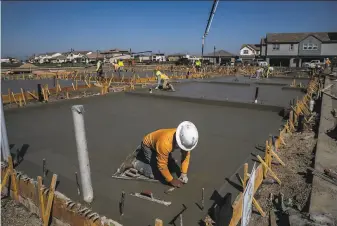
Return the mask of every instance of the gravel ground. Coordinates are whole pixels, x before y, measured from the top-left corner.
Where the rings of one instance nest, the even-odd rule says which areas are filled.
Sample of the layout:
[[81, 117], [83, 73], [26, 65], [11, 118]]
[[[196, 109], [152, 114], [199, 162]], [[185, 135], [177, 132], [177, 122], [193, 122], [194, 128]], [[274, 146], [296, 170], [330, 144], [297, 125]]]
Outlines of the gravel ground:
[[[307, 172], [307, 167], [312, 167], [314, 157], [314, 153], [317, 140], [314, 138], [315, 134], [311, 131], [307, 131], [302, 133], [294, 133], [293, 135], [285, 137], [285, 141], [286, 145], [281, 147], [277, 153], [281, 159], [285, 162], [286, 166], [284, 167], [280, 165], [272, 165], [272, 169], [281, 181], [282, 182], [281, 186], [277, 184], [263, 184], [254, 196], [260, 204], [262, 208], [266, 213], [267, 217], [262, 217], [253, 209], [253, 213], [251, 217], [250, 225], [259, 226], [269, 225], [269, 210], [275, 211], [277, 221], [277, 225], [289, 225], [286, 212], [278, 211], [279, 203], [277, 198], [281, 193], [284, 194], [284, 202], [287, 207], [291, 207], [291, 210], [299, 213], [308, 211], [308, 205], [311, 189], [312, 177], [310, 172]], [[270, 199], [270, 194], [272, 193], [274, 197], [272, 205]], [[267, 179], [271, 178], [269, 175]]]
[[25, 207], [20, 204], [16, 204], [15, 201], [9, 198], [4, 198], [6, 199], [1, 199], [1, 225], [12, 226], [37, 226], [42, 225], [41, 221], [40, 220], [36, 215], [29, 212]]

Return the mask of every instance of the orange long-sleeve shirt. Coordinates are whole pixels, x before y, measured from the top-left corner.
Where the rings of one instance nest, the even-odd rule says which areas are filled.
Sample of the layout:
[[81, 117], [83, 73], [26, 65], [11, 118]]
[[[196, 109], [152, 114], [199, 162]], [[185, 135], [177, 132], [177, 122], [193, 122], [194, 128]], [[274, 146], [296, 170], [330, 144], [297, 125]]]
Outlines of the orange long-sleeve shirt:
[[[168, 159], [169, 155], [174, 149], [173, 142], [176, 130], [176, 128], [171, 129], [162, 129], [152, 132], [145, 136], [143, 140], [143, 144], [157, 152], [157, 165], [159, 170], [168, 183], [174, 179], [173, 178], [168, 168]], [[182, 155], [181, 169], [181, 173], [187, 173], [189, 164], [190, 156], [190, 152], [187, 152], [187, 154]]]

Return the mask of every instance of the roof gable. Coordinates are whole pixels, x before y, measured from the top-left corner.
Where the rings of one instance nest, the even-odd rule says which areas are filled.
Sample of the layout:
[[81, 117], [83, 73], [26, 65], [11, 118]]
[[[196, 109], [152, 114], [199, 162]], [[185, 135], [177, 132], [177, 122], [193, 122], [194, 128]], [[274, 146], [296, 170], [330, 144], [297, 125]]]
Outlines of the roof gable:
[[[269, 43], [297, 43], [303, 40], [309, 36], [312, 36], [318, 39], [323, 42], [337, 41], [337, 32], [306, 32], [304, 33], [268, 33], [267, 36], [266, 41]], [[336, 34], [336, 39], [335, 37]]]

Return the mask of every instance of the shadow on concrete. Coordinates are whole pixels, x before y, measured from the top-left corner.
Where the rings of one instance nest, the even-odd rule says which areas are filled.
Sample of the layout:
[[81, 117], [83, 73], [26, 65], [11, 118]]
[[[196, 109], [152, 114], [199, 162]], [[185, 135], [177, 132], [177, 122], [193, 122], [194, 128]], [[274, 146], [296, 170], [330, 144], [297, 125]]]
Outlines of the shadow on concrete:
[[[228, 178], [225, 178], [226, 181], [236, 189], [241, 192], [242, 192], [242, 186], [239, 184], [233, 181]], [[235, 175], [238, 177], [238, 174]]]
[[337, 127], [336, 125], [333, 129], [329, 130], [328, 130], [326, 134], [331, 138], [335, 140], [337, 140]]
[[169, 223], [169, 225], [173, 225], [175, 226], [180, 225], [180, 221], [178, 224], [176, 224], [178, 220], [178, 219], [182, 213], [183, 214], [187, 209], [187, 208], [185, 204], [182, 204], [183, 208]]
[[[31, 145], [25, 144], [24, 143], [20, 149], [19, 148], [14, 152], [16, 153], [11, 153], [11, 155], [13, 159], [13, 161], [14, 167], [18, 166], [24, 159], [24, 157], [28, 150], [30, 146]], [[10, 144], [10, 149], [13, 149], [15, 145], [16, 144]]]
[[[215, 223], [216, 226], [218, 226], [229, 225], [230, 221], [231, 220], [233, 211], [232, 206], [232, 194], [228, 193], [223, 197], [216, 191], [214, 191], [210, 199], [215, 201], [211, 208], [208, 211], [209, 216], [212, 218]], [[200, 221], [199, 224], [200, 226], [204, 226], [206, 225], [204, 221]]]

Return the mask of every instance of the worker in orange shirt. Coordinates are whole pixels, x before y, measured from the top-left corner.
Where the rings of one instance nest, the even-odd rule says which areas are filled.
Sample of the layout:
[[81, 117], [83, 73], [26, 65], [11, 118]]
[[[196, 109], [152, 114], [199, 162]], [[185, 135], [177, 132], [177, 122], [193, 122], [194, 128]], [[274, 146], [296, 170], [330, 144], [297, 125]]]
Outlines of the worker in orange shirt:
[[[156, 171], [159, 171], [160, 175], [171, 185], [175, 187], [181, 187], [183, 184], [188, 182], [187, 172], [188, 170], [190, 158], [190, 151], [196, 147], [198, 142], [198, 131], [196, 127], [192, 122], [186, 121], [180, 123], [177, 128], [167, 129], [160, 129], [146, 135], [143, 139], [140, 150], [134, 160], [131, 160], [130, 165], [124, 167], [129, 168], [133, 167], [138, 170], [138, 172], [149, 178], [153, 179], [156, 178]], [[176, 150], [180, 150], [182, 158], [181, 159], [180, 176], [177, 180], [173, 177], [170, 171], [170, 164], [177, 163], [170, 154]]]

